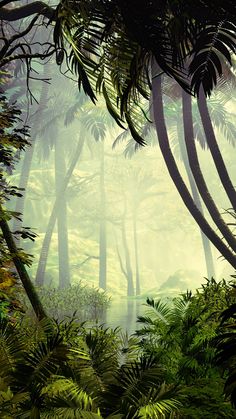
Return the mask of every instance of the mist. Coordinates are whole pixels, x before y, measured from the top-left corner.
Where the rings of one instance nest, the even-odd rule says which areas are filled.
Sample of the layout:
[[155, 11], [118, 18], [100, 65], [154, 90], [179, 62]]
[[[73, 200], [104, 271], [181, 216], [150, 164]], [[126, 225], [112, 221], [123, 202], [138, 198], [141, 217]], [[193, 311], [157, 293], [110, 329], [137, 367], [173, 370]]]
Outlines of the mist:
[[[154, 298], [169, 298], [187, 290], [195, 291], [210, 275], [219, 280], [223, 278], [229, 280], [233, 270], [200, 230], [182, 201], [170, 177], [160, 152], [153, 123], [147, 122], [146, 146], [139, 146], [132, 138], [131, 133], [118, 127], [108, 112], [102, 97], [94, 104], [78, 88], [74, 81], [57, 72], [56, 64], [50, 62], [36, 67], [42, 79], [51, 77], [46, 81], [32, 81], [30, 87], [34, 100], [23, 116], [30, 127], [31, 145], [21, 154], [19, 164], [10, 177], [13, 183], [24, 189], [23, 197], [13, 199], [8, 205], [10, 209], [23, 213], [22, 221], [12, 221], [13, 229], [29, 226], [36, 235], [35, 240], [18, 240], [18, 245], [33, 256], [29, 272], [36, 286], [56, 291], [78, 286], [99, 294], [94, 303], [92, 295], [82, 304], [95, 306], [90, 311], [100, 318], [94, 318], [83, 308], [83, 319], [104, 322], [109, 326], [120, 326], [131, 333], [137, 328], [136, 317], [142, 312], [147, 297]], [[180, 146], [183, 135], [181, 124], [181, 100], [172, 101], [165, 95], [164, 100], [166, 107], [165, 115], [171, 141], [171, 146], [180, 171], [187, 185], [191, 186], [189, 174]], [[220, 211], [224, 212], [231, 207], [219, 185], [219, 179], [205, 143], [202, 139], [201, 124], [194, 104], [197, 132], [196, 141], [202, 169], [212, 195], [217, 201]], [[222, 152], [227, 158], [228, 167], [234, 183], [236, 173], [233, 146], [216, 125], [217, 135]], [[64, 308], [58, 296], [57, 309], [52, 309], [55, 316], [62, 317], [80, 309], [74, 301], [71, 307]], [[231, 122], [235, 121], [234, 104], [231, 100], [224, 110]], [[213, 110], [220, 106], [220, 98], [216, 91], [212, 101]], [[26, 100], [23, 93], [17, 104]], [[173, 106], [176, 113], [173, 117]]]

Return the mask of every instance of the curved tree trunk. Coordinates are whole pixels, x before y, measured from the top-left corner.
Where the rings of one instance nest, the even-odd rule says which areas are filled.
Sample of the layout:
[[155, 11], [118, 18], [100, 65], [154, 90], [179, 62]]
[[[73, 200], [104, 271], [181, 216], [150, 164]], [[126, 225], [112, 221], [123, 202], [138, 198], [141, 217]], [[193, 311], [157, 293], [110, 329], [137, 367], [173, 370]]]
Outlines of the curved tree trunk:
[[211, 216], [217, 227], [233, 250], [236, 252], [236, 241], [234, 236], [228, 226], [224, 221], [219, 212], [209, 192], [203, 176], [201, 170], [197, 154], [195, 141], [194, 137], [192, 115], [192, 100], [191, 95], [187, 93], [182, 90], [183, 119], [184, 125], [184, 133], [185, 141], [190, 167], [198, 189], [201, 196]]
[[0, 227], [2, 231], [3, 237], [7, 245], [9, 251], [12, 257], [16, 270], [31, 304], [36, 315], [39, 320], [43, 319], [43, 318], [47, 317], [46, 312], [45, 312], [37, 293], [32, 283], [24, 265], [18, 255], [18, 250], [15, 243], [7, 222], [4, 218], [4, 211], [0, 205]]
[[198, 103], [198, 107], [208, 146], [212, 155], [216, 168], [223, 186], [225, 190], [233, 208], [236, 212], [236, 191], [232, 183], [226, 167], [220, 151], [217, 142], [208, 110], [206, 97], [202, 87], [201, 88], [199, 94]]
[[[195, 204], [202, 214], [204, 215], [200, 197], [197, 188], [192, 174], [190, 169], [189, 164], [185, 143], [182, 137], [182, 134], [178, 126], [177, 126], [180, 151], [182, 159], [188, 178], [190, 186], [193, 199]], [[201, 237], [204, 253], [206, 266], [207, 274], [208, 279], [215, 277], [215, 271], [210, 241], [200, 228]]]
[[60, 209], [61, 202], [64, 198], [64, 193], [67, 187], [74, 169], [78, 161], [81, 154], [84, 142], [84, 137], [83, 139], [82, 134], [79, 139], [75, 153], [65, 177], [60, 189], [60, 192], [56, 198], [48, 223], [41, 250], [38, 265], [35, 282], [38, 286], [43, 286], [48, 255], [52, 234], [54, 229], [58, 213], [59, 207]]
[[[67, 206], [66, 195], [64, 192], [64, 199], [60, 201], [60, 205], [58, 209], [57, 216], [57, 224], [58, 246], [58, 255], [59, 277], [59, 288], [61, 289], [66, 288], [70, 286], [70, 280], [69, 257], [68, 238], [67, 215]], [[66, 174], [65, 156], [63, 146], [61, 143], [61, 139], [57, 136], [55, 143], [55, 175], [56, 197], [60, 194], [60, 188], [62, 184]]]
[[104, 144], [105, 143], [101, 142], [101, 147], [102, 149], [100, 171], [100, 215], [99, 238], [99, 287], [106, 290], [107, 282], [107, 240], [106, 209], [106, 198], [105, 185], [104, 154]]
[[171, 177], [184, 203], [199, 226], [204, 233], [219, 251], [226, 260], [236, 269], [236, 255], [228, 248], [211, 227], [195, 204], [181, 176], [170, 148], [169, 141], [165, 124], [162, 99], [161, 76], [154, 77], [152, 86], [153, 98], [153, 108], [155, 124], [160, 147], [164, 159], [168, 170]]

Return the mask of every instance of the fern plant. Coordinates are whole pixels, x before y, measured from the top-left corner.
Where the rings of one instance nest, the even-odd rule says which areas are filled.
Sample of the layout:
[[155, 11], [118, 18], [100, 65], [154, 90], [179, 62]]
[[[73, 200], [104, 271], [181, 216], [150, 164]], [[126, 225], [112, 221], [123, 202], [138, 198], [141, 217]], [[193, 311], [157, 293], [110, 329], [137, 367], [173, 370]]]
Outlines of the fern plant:
[[144, 353], [155, 353], [159, 358], [160, 363], [166, 366], [167, 370], [166, 379], [168, 383], [174, 383], [180, 386], [179, 400], [183, 402], [180, 411], [180, 417], [191, 419], [202, 417], [217, 418], [233, 418], [236, 414], [231, 407], [228, 398], [224, 399], [223, 394], [224, 381], [221, 376], [221, 371], [215, 363], [216, 346], [215, 339], [218, 334], [222, 309], [227, 307], [232, 301], [229, 291], [229, 285], [223, 280], [218, 283], [213, 279], [206, 282], [194, 295], [190, 291], [170, 301], [155, 301], [151, 299], [147, 299], [147, 311], [143, 317], [139, 317], [138, 321], [142, 324], [142, 328], [136, 332], [142, 339], [141, 343]]
[[233, 302], [222, 312], [221, 317], [221, 326], [219, 334], [216, 339], [217, 346], [217, 350], [216, 359], [217, 364], [221, 366], [226, 374], [226, 378], [224, 390], [227, 397], [229, 395], [233, 406], [236, 408], [236, 342], [236, 305], [235, 301], [236, 293], [236, 287], [233, 283], [233, 288], [232, 292]]
[[129, 338], [118, 330], [106, 329], [102, 326], [90, 329], [86, 329], [83, 324], [79, 324], [74, 321], [59, 323], [49, 320], [44, 320], [36, 326], [25, 326], [21, 324], [12, 325], [5, 319], [0, 322], [0, 392], [1, 401], [0, 414], [2, 418], [99, 418], [161, 418], [173, 416], [181, 403], [175, 399], [176, 389], [164, 383], [165, 375], [165, 370], [160, 366], [156, 357], [148, 356], [140, 356], [140, 349], [136, 337]]

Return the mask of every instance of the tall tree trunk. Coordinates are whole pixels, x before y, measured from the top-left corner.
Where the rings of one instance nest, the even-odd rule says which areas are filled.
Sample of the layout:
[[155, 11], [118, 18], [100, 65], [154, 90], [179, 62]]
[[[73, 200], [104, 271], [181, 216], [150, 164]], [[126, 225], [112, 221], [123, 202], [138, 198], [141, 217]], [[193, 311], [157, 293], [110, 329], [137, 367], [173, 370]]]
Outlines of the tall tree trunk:
[[125, 216], [124, 215], [121, 226], [122, 240], [125, 257], [126, 270], [127, 286], [127, 296], [134, 296], [134, 288], [133, 277], [133, 273], [131, 265], [130, 254], [127, 241], [126, 232], [125, 220]]
[[141, 290], [140, 287], [140, 278], [139, 263], [138, 246], [137, 227], [137, 214], [136, 209], [134, 209], [133, 214], [133, 228], [134, 244], [134, 248], [135, 264], [136, 282], [136, 296], [140, 295]]
[[219, 251], [226, 260], [236, 269], [236, 256], [225, 244], [214, 231], [195, 204], [181, 176], [172, 153], [169, 143], [169, 141], [165, 123], [162, 99], [161, 76], [154, 76], [152, 89], [153, 95], [153, 108], [155, 124], [160, 147], [164, 159], [168, 170], [171, 177], [184, 203], [199, 226], [204, 233]]
[[104, 163], [105, 165], [104, 152], [104, 144], [102, 140], [101, 145], [101, 154], [100, 177], [100, 216], [99, 239], [99, 287], [106, 290], [107, 282], [107, 235], [106, 214], [106, 203], [105, 180], [105, 170]]
[[207, 105], [207, 100], [202, 86], [199, 93], [198, 103], [198, 107], [208, 146], [212, 155], [214, 162], [222, 184], [225, 190], [234, 210], [236, 211], [236, 191], [233, 185], [229, 175], [223, 159], [219, 148], [217, 142], [212, 124]]
[[[13, 225], [13, 231], [20, 230], [22, 225], [23, 220], [27, 189], [34, 152], [39, 128], [42, 120], [43, 113], [47, 106], [48, 93], [49, 89], [49, 83], [42, 82], [40, 95], [38, 108], [35, 114], [31, 119], [30, 124], [32, 124], [31, 131], [31, 145], [27, 149], [24, 156], [19, 183], [19, 188], [23, 188], [24, 192], [21, 197], [17, 198], [15, 207], [15, 211], [21, 214], [22, 221], [15, 219]], [[49, 64], [44, 64], [44, 72], [43, 76], [48, 77], [49, 68]]]
[[[204, 215], [200, 197], [197, 188], [192, 174], [190, 168], [187, 153], [185, 142], [184, 142], [180, 128], [177, 126], [180, 151], [182, 159], [188, 178], [192, 194], [193, 199], [195, 204], [202, 214]], [[202, 243], [203, 247], [206, 266], [207, 274], [208, 279], [215, 277], [215, 271], [210, 241], [200, 228], [200, 230]]]
[[16, 270], [31, 304], [36, 315], [39, 320], [43, 319], [43, 318], [47, 317], [46, 313], [43, 307], [36, 291], [32, 283], [24, 265], [18, 255], [18, 250], [15, 243], [7, 222], [4, 218], [4, 212], [0, 204], [0, 227], [2, 231], [3, 237], [7, 245], [9, 251], [12, 257]]
[[84, 139], [81, 134], [78, 142], [77, 147], [70, 165], [63, 182], [61, 185], [60, 192], [56, 198], [48, 223], [41, 250], [38, 265], [35, 282], [38, 286], [42, 286], [44, 282], [44, 279], [47, 261], [51, 239], [52, 235], [55, 225], [59, 208], [64, 198], [64, 195], [74, 169], [78, 161], [81, 154], [84, 142]]
[[234, 236], [228, 226], [224, 221], [219, 212], [208, 190], [206, 183], [202, 174], [197, 154], [195, 141], [194, 137], [192, 115], [192, 100], [191, 95], [182, 90], [183, 119], [184, 125], [184, 133], [185, 141], [190, 167], [198, 189], [201, 196], [213, 220], [221, 233], [235, 253], [236, 251], [236, 241]]
[[[57, 223], [58, 245], [59, 284], [60, 289], [66, 288], [70, 286], [70, 277], [69, 260], [68, 237], [67, 214], [67, 206], [66, 195], [64, 192], [64, 199], [60, 201], [60, 205], [57, 212]], [[64, 151], [63, 146], [61, 143], [61, 138], [57, 137], [55, 143], [55, 175], [56, 197], [58, 197], [60, 193], [60, 189], [66, 174], [66, 168]]]

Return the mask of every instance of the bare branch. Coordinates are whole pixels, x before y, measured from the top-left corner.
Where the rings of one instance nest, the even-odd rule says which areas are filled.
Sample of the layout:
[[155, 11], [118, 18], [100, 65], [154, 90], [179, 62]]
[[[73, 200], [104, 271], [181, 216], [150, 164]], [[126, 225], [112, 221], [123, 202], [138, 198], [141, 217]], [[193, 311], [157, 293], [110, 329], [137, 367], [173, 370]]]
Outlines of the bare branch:
[[[4, 57], [7, 52], [8, 52], [8, 55], [11, 55], [12, 51], [13, 50], [8, 51], [9, 46], [16, 40], [23, 37], [24, 36], [30, 31], [36, 22], [38, 18], [38, 16], [37, 16], [33, 18], [29, 25], [25, 30], [20, 33], [18, 33], [13, 36], [9, 39], [8, 40], [4, 39], [3, 39], [5, 44], [0, 53], [0, 60]], [[15, 47], [14, 49], [16, 49]]]
[[30, 54], [24, 53], [26, 54], [21, 54], [10, 57], [8, 57], [2, 60], [2, 62], [0, 62], [0, 68], [3, 67], [10, 62], [13, 61], [20, 59], [23, 60], [23, 59], [27, 59], [40, 58], [41, 60], [45, 60], [45, 58], [52, 56], [56, 51], [56, 49], [54, 49], [50, 51], [49, 50], [45, 52], [41, 53]]
[[80, 263], [74, 264], [71, 266], [74, 267], [79, 268], [87, 262], [92, 259], [100, 260], [99, 259], [99, 257], [97, 256], [93, 256], [91, 255], [89, 256], [84, 260]]
[[7, 21], [14, 21], [22, 19], [26, 17], [31, 16], [35, 14], [42, 15], [47, 18], [50, 22], [55, 20], [56, 18], [55, 13], [55, 9], [54, 9], [43, 2], [41, 1], [37, 1], [30, 4], [12, 9], [9, 9], [1, 6], [5, 3], [1, 1], [0, 15], [0, 19]]

